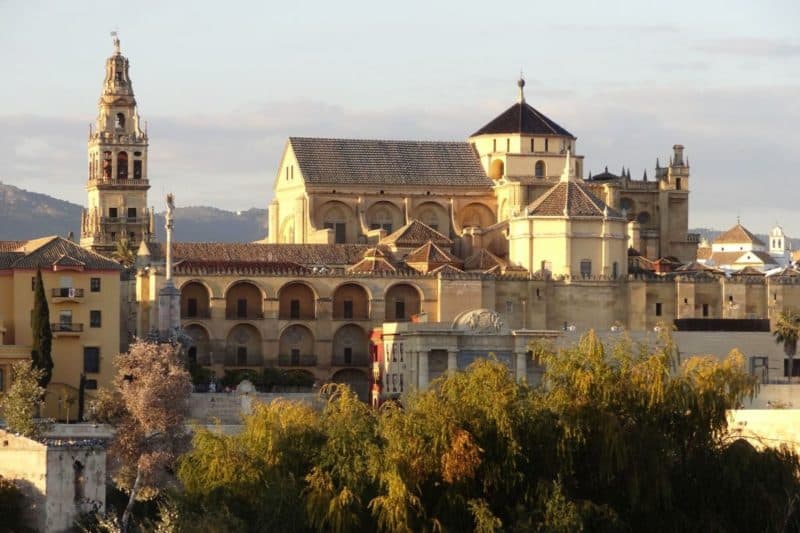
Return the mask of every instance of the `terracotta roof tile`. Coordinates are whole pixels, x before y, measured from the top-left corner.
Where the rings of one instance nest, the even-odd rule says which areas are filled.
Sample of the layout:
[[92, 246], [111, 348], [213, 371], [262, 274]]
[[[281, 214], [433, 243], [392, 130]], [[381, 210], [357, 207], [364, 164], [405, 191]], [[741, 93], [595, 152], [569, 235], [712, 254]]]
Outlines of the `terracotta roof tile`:
[[392, 245], [400, 247], [405, 247], [418, 246], [423, 243], [430, 241], [443, 246], [451, 246], [453, 241], [441, 233], [422, 222], [413, 218], [410, 222], [384, 238], [379, 242], [383, 245]]
[[16, 250], [24, 245], [28, 241], [22, 240], [0, 240], [0, 252], [11, 252]]
[[431, 274], [435, 274], [454, 275], [463, 274], [464, 271], [448, 263], [449, 264], [442, 265], [430, 271]]
[[471, 146], [464, 142], [438, 142], [340, 139], [290, 137], [289, 142], [294, 152], [306, 183], [317, 184], [362, 184], [420, 186], [434, 185], [488, 188], [492, 186]]
[[476, 132], [472, 136], [487, 134], [522, 134], [545, 135], [560, 135], [575, 138], [571, 133], [525, 102], [514, 104]]
[[97, 270], [121, 270], [122, 268], [119, 263], [94, 252], [85, 249], [72, 241], [56, 236], [51, 236], [23, 242], [18, 248], [16, 252], [7, 252], [0, 254], [0, 267], [4, 268], [27, 269], [50, 268], [54, 266], [81, 266], [88, 269]]
[[486, 271], [499, 266], [502, 270], [506, 265], [505, 261], [485, 249], [481, 248], [464, 260], [464, 266], [465, 270], [473, 270]]
[[622, 218], [621, 214], [613, 208], [609, 207], [601, 200], [592, 194], [582, 183], [570, 180], [559, 182], [528, 206], [528, 215], [533, 216], [579, 216], [604, 217], [607, 209], [608, 217]]
[[[278, 263], [288, 263], [307, 266], [319, 265], [334, 266], [352, 265], [360, 261], [368, 246], [352, 244], [276, 244], [254, 243], [203, 243], [177, 242], [172, 244], [174, 260], [190, 260], [196, 262], [230, 262], [263, 264]], [[163, 250], [158, 254], [163, 257]]]
[[740, 224], [737, 224], [713, 240], [714, 244], [743, 243], [751, 243], [757, 245], [765, 246], [765, 244], [748, 230]]
[[417, 263], [425, 263], [429, 264], [436, 263], [455, 263], [460, 261], [431, 241], [412, 251], [405, 257], [406, 264]]
[[384, 258], [365, 258], [349, 268], [348, 267], [348, 272], [355, 273], [361, 273], [365, 274], [381, 272], [395, 273], [397, 269], [393, 266]]

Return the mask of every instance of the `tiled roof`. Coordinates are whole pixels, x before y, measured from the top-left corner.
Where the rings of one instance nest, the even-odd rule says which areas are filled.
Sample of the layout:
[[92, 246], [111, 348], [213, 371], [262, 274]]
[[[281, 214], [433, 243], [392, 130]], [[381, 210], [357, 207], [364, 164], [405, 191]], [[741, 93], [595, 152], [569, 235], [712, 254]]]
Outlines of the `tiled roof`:
[[23, 241], [15, 240], [0, 240], [0, 252], [11, 252], [16, 250], [24, 245], [27, 241], [21, 240]]
[[283, 272], [301, 273], [310, 272], [309, 268], [295, 263], [283, 262], [266, 262], [230, 261], [212, 261], [184, 260], [176, 263], [173, 267], [173, 272], [178, 275], [214, 274], [221, 275], [219, 274], [261, 275], [270, 273]]
[[434, 185], [489, 188], [491, 184], [471, 146], [464, 142], [438, 142], [337, 139], [290, 137], [289, 142], [293, 149], [306, 183], [314, 184], [389, 185], [422, 186]]
[[417, 263], [424, 263], [428, 264], [437, 263], [450, 263], [459, 262], [459, 260], [441, 248], [431, 241], [412, 251], [405, 257], [406, 264]]
[[697, 262], [690, 262], [690, 263], [683, 265], [675, 270], [675, 272], [687, 273], [696, 272], [706, 272], [711, 273], [722, 274], [722, 271], [707, 265], [702, 264]]
[[[318, 265], [336, 266], [354, 264], [361, 260], [363, 253], [369, 248], [365, 245], [347, 244], [276, 244], [254, 243], [205, 243], [177, 242], [172, 245], [174, 261], [189, 260], [195, 263], [200, 262], [212, 263], [217, 262], [248, 263], [264, 264], [275, 263], [288, 263], [307, 266]], [[165, 254], [161, 250], [160, 257]]]
[[761, 271], [755, 268], [750, 266], [746, 266], [745, 268], [731, 272], [731, 276], [764, 276], [764, 272]]
[[482, 248], [474, 253], [465, 260], [464, 265], [465, 270], [473, 270], [486, 271], [498, 267], [502, 268], [506, 266], [506, 263], [501, 259], [487, 250]]
[[718, 266], [727, 265], [731, 265], [737, 263], [762, 263], [766, 265], [776, 265], [775, 261], [767, 252], [753, 251], [735, 251], [731, 252], [713, 252], [706, 263]]
[[737, 224], [713, 240], [714, 244], [743, 243], [751, 243], [757, 245], [765, 246], [765, 244], [748, 230], [738, 223]]
[[364, 274], [380, 272], [387, 272], [394, 273], [397, 269], [393, 266], [383, 257], [366, 257], [354, 265], [348, 268], [348, 272], [357, 273], [364, 273]]
[[416, 219], [412, 219], [409, 223], [388, 235], [381, 240], [381, 245], [393, 245], [401, 247], [406, 247], [417, 246], [428, 241], [432, 241], [440, 245], [449, 246], [453, 244], [452, 240], [424, 223]]
[[430, 271], [431, 274], [436, 274], [453, 275], [462, 274], [465, 272], [449, 263], [440, 266]]
[[620, 213], [607, 205], [588, 190], [585, 185], [576, 181], [570, 180], [559, 182], [528, 206], [528, 214], [532, 216], [580, 216], [601, 217], [605, 216], [606, 210], [609, 217], [622, 218]]
[[487, 134], [519, 134], [546, 135], [560, 135], [575, 138], [572, 134], [528, 104], [524, 102], [516, 103], [473, 134], [472, 136]]
[[85, 249], [73, 242], [58, 236], [52, 236], [23, 242], [14, 252], [0, 252], [0, 268], [28, 269], [49, 268], [55, 266], [77, 266], [94, 270], [121, 270], [122, 268], [119, 263], [94, 252]]
[[800, 271], [788, 266], [774, 272], [771, 272], [766, 276], [771, 277], [792, 277], [792, 278], [800, 276]]

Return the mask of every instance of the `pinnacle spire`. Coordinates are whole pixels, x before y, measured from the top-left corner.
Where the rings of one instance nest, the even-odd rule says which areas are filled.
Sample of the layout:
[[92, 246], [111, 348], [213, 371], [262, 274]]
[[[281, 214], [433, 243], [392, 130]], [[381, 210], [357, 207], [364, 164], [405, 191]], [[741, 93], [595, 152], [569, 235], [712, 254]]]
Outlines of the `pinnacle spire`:
[[524, 94], [525, 80], [523, 76], [522, 71], [520, 71], [520, 77], [517, 83], [519, 90], [519, 95], [518, 100], [520, 104], [524, 103], [525, 101]]
[[115, 30], [110, 33], [111, 36], [113, 41], [114, 51], [115, 55], [121, 55], [120, 42], [120, 40], [118, 36], [118, 32]]
[[566, 150], [565, 163], [560, 180], [561, 182], [565, 182], [574, 181], [574, 174], [571, 167], [571, 155], [570, 150]]

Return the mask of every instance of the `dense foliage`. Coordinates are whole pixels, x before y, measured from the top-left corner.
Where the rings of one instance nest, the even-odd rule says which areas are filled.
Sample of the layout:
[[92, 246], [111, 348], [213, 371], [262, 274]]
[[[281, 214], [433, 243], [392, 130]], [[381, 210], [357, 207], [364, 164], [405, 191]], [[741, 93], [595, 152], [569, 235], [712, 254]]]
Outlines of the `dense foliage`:
[[29, 530], [25, 527], [24, 510], [27, 503], [24, 495], [13, 481], [0, 476], [0, 517], [2, 517], [2, 521], [0, 521], [0, 532], [20, 532]]
[[322, 389], [328, 400], [322, 412], [288, 401], [257, 406], [239, 435], [197, 429], [192, 450], [181, 459], [178, 473], [183, 486], [162, 504], [160, 531], [773, 531], [797, 530], [800, 462], [789, 450], [760, 450], [727, 434], [727, 411], [755, 392], [756, 384], [743, 370], [743, 357], [735, 352], [722, 361], [701, 357], [679, 363], [668, 335], [652, 348], [622, 340], [609, 354], [591, 332], [577, 346], [557, 352], [544, 345], [533, 348], [547, 369], [543, 388], [517, 383], [504, 365], [492, 360], [475, 362], [468, 370], [439, 378], [429, 390], [406, 397], [403, 406], [390, 403], [373, 412], [346, 387], [331, 385]]
[[0, 398], [0, 408], [9, 431], [31, 438], [39, 438], [49, 428], [50, 420], [36, 417], [44, 404], [45, 389], [39, 385], [45, 371], [33, 367], [30, 361], [16, 361], [12, 366], [10, 387]]
[[784, 351], [788, 359], [788, 370], [787, 374], [790, 382], [795, 374], [794, 369], [794, 360], [797, 350], [798, 341], [800, 338], [800, 312], [792, 308], [788, 308], [783, 310], [777, 315], [774, 326], [773, 333], [776, 343], [783, 345]]
[[54, 365], [52, 357], [52, 334], [50, 322], [49, 309], [45, 292], [41, 271], [37, 270], [34, 285], [34, 305], [31, 318], [32, 336], [32, 344], [31, 357], [34, 368], [43, 370], [39, 379], [39, 385], [46, 389], [52, 377], [52, 370]]

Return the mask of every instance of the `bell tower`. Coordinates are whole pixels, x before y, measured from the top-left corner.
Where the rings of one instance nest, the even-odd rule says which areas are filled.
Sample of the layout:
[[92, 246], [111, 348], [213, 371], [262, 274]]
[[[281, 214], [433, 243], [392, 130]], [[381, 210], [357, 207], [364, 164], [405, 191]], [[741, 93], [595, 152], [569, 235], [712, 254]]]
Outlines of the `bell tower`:
[[88, 194], [88, 204], [82, 215], [81, 228], [81, 246], [106, 255], [113, 255], [120, 240], [126, 239], [133, 255], [142, 241], [149, 242], [155, 240], [153, 212], [147, 208], [147, 192], [149, 188], [147, 161], [148, 139], [147, 132], [142, 129], [129, 73], [129, 60], [121, 54], [118, 34], [112, 32], [114, 53], [106, 61], [104, 82], [98, 105], [98, 115], [94, 127], [90, 126], [88, 142], [88, 178], [86, 187]]

